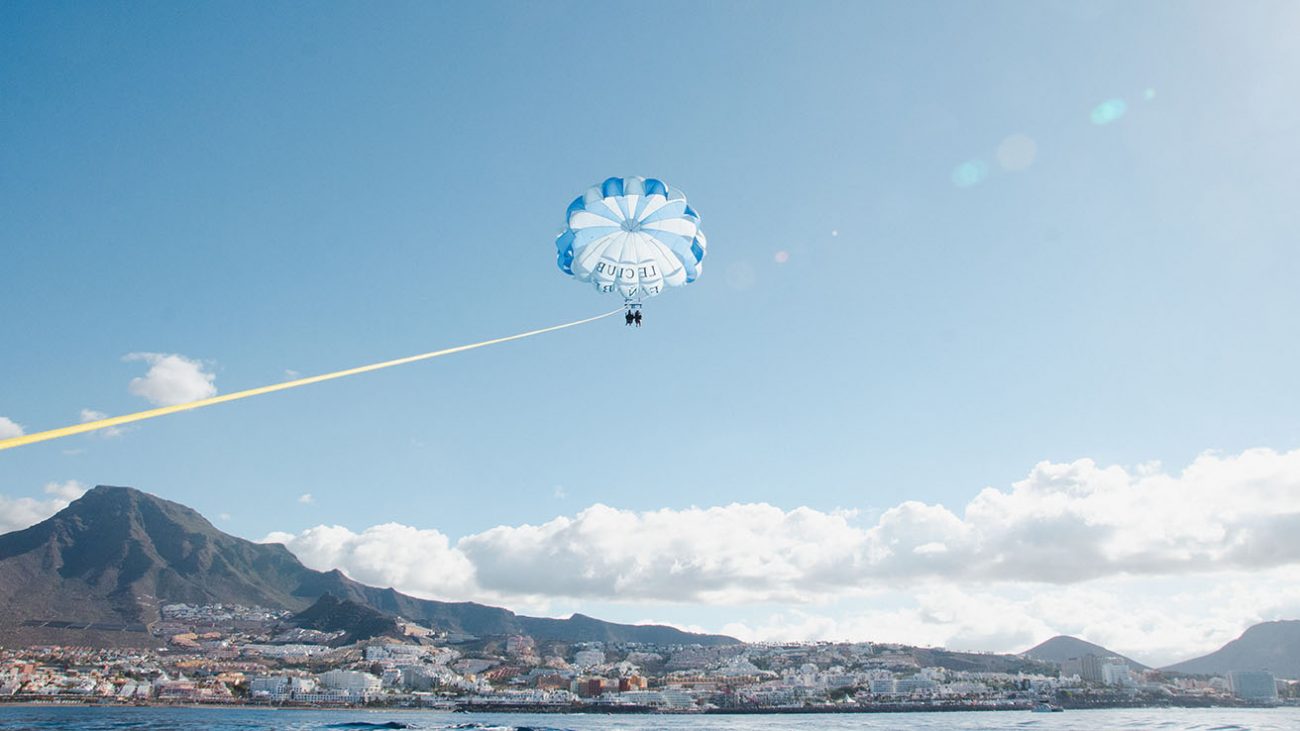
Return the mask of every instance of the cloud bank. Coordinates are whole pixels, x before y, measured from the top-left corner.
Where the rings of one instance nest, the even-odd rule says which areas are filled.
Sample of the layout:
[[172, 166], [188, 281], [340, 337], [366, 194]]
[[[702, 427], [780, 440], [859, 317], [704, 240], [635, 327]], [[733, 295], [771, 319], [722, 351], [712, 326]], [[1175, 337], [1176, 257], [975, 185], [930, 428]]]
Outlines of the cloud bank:
[[62, 483], [54, 482], [45, 484], [43, 491], [49, 498], [43, 500], [27, 497], [11, 498], [0, 494], [0, 534], [23, 529], [48, 518], [82, 495], [87, 489], [85, 485], [75, 480], [70, 480]]
[[[86, 409], [82, 408], [80, 412], [80, 419], [81, 423], [85, 423], [102, 420], [108, 417], [107, 413], [92, 409]], [[103, 427], [94, 433], [105, 438], [114, 438], [122, 436], [130, 427], [114, 427]]]
[[391, 586], [420, 596], [465, 598], [479, 596], [483, 593], [474, 583], [474, 568], [465, 555], [451, 546], [448, 537], [435, 530], [422, 530], [395, 523], [385, 523], [356, 533], [339, 526], [318, 526], [299, 533], [271, 533], [263, 541], [285, 543], [307, 566], [321, 570], [339, 568], [352, 578], [367, 584], [385, 587]]
[[740, 618], [731, 618], [715, 629], [748, 641], [865, 639], [978, 651], [1020, 652], [1052, 636], [1062, 634], [1082, 637], [1156, 667], [1212, 652], [1257, 622], [1300, 618], [1300, 567], [1290, 566], [1254, 572], [1232, 571], [1189, 576], [1107, 578], [1068, 585], [1015, 584], [979, 585], [931, 583], [908, 590], [875, 595], [866, 601], [842, 602], [829, 606], [790, 606], [765, 609]]
[[341, 526], [318, 526], [302, 532], [271, 534], [315, 569], [339, 568], [358, 580], [429, 598], [483, 601], [546, 614], [560, 605], [606, 616], [653, 607], [690, 607], [690, 623], [699, 624], [700, 611], [718, 618], [710, 629], [748, 640], [863, 639], [1017, 653], [1055, 634], [1077, 635], [1158, 666], [1214, 650], [1253, 623], [1300, 616], [1300, 450], [1253, 449], [1230, 455], [1205, 453], [1176, 473], [1152, 463], [1131, 468], [1097, 465], [1093, 460], [1037, 464], [1023, 480], [1001, 489], [985, 488], [958, 509], [917, 501], [903, 502], [868, 522], [851, 510], [784, 509], [763, 503], [634, 512], [599, 504], [537, 525], [500, 526], [453, 541], [440, 531], [390, 523], [356, 532]]
[[216, 396], [215, 374], [205, 371], [201, 362], [179, 354], [136, 352], [124, 356], [123, 361], [144, 361], [150, 366], [145, 375], [131, 380], [127, 388], [132, 394], [143, 397], [156, 406], [169, 406]]
[[21, 425], [7, 417], [0, 416], [0, 439], [16, 437], [21, 436], [25, 434], [25, 430]]
[[[357, 533], [340, 526], [320, 526], [301, 533], [267, 536], [285, 544], [313, 568], [339, 568], [354, 577], [423, 596], [450, 599], [532, 597], [723, 604], [817, 602], [929, 583], [1028, 582], [1065, 585], [1112, 577], [1190, 575], [1235, 570], [1258, 570], [1300, 564], [1300, 453], [1253, 449], [1234, 455], [1203, 454], [1177, 475], [1148, 464], [1132, 470], [1084, 459], [1066, 464], [1043, 462], [1007, 489], [984, 488], [957, 513], [942, 505], [909, 500], [884, 512], [873, 525], [862, 525], [853, 511], [820, 511], [805, 507], [786, 510], [763, 503], [636, 512], [598, 505], [536, 525], [500, 526], [453, 542], [439, 530], [387, 524]], [[417, 570], [402, 563], [406, 555], [455, 570]]]

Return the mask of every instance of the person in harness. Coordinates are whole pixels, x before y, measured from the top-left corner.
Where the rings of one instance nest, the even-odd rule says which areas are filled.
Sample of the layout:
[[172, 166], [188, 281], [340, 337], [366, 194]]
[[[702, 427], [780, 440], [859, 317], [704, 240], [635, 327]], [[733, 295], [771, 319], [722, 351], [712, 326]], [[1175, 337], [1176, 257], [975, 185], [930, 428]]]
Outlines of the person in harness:
[[635, 318], [631, 309], [628, 309], [625, 315], [625, 322], [627, 326], [631, 326], [633, 323]]
[[634, 312], [633, 318], [637, 328], [641, 327], [642, 321], [642, 315], [639, 309]]

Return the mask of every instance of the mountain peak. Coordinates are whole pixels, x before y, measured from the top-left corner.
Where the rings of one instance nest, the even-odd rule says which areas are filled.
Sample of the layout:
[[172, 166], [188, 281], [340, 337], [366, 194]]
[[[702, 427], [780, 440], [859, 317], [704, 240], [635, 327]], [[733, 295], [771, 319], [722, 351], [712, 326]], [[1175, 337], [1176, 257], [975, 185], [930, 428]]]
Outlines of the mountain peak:
[[1246, 629], [1242, 636], [1245, 637], [1255, 635], [1259, 636], [1266, 635], [1277, 635], [1288, 636], [1300, 630], [1300, 620], [1274, 620], [1256, 624]]
[[401, 638], [402, 632], [395, 618], [368, 606], [351, 600], [340, 599], [328, 591], [309, 607], [294, 616], [293, 621], [298, 627], [324, 632], [343, 632], [336, 644], [344, 644], [382, 636]]
[[98, 485], [48, 519], [21, 531], [0, 535], [0, 644], [152, 644], [146, 632], [70, 630], [67, 625], [140, 626], [158, 619], [161, 604], [179, 602], [197, 604], [234, 603], [301, 612], [327, 594], [331, 596], [306, 617], [355, 622], [379, 628], [396, 615], [442, 630], [479, 636], [523, 634], [564, 641], [600, 640], [676, 643], [735, 644], [733, 637], [695, 635], [668, 627], [619, 625], [579, 615], [565, 621], [524, 617], [504, 609], [467, 602], [443, 602], [413, 598], [395, 590], [370, 587], [351, 580], [338, 569], [322, 572], [307, 568], [282, 544], [259, 544], [223, 533], [193, 509], [131, 487]]
[[1113, 657], [1118, 658], [1135, 670], [1146, 670], [1148, 667], [1107, 648], [1069, 635], [1057, 635], [1019, 654], [1023, 657], [1059, 664], [1067, 660], [1082, 657], [1089, 654], [1101, 657]]
[[97, 485], [86, 492], [72, 503], [87, 501], [92, 503], [113, 502], [121, 503], [158, 502], [168, 502], [161, 498], [142, 491], [136, 488], [128, 486], [106, 485]]
[[1260, 623], [1247, 628], [1240, 636], [1213, 653], [1169, 666], [1165, 670], [1190, 674], [1220, 675], [1236, 670], [1266, 670], [1285, 678], [1300, 678], [1300, 620], [1280, 620]]
[[147, 497], [154, 497], [134, 487], [100, 484], [87, 491], [86, 495], [97, 494], [122, 494], [135, 495]]
[[128, 486], [97, 485], [75, 500], [54, 516], [50, 520], [76, 516], [84, 518], [103, 518], [116, 521], [125, 512], [137, 518], [148, 513], [149, 518], [181, 523], [186, 530], [207, 533], [220, 534], [218, 530], [198, 512], [188, 507]]
[[[229, 602], [279, 607], [303, 602], [290, 594], [293, 575], [307, 570], [282, 546], [265, 546], [224, 534], [191, 508], [129, 487], [99, 485], [50, 518], [23, 530], [0, 536], [0, 615], [19, 620], [57, 620], [115, 625], [134, 625], [155, 620], [162, 602], [216, 603]], [[124, 642], [146, 638], [119, 638]]]

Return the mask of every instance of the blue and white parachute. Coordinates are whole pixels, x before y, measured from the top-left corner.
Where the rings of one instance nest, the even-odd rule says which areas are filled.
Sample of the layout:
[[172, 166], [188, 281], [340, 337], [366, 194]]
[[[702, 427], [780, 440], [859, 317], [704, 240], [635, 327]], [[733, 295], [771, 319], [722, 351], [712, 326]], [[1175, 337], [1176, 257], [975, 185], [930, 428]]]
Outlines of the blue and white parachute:
[[568, 207], [566, 228], [556, 240], [559, 269], [580, 281], [592, 282], [600, 292], [617, 292], [630, 302], [658, 294], [666, 288], [689, 284], [699, 277], [708, 245], [698, 215], [688, 204], [684, 193], [654, 178], [612, 177], [589, 189]]

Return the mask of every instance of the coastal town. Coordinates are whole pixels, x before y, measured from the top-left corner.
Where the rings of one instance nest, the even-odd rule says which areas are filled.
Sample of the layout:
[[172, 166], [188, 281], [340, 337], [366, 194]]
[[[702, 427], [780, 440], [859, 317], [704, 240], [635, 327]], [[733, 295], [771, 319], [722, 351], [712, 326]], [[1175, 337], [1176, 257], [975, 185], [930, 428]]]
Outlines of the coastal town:
[[1223, 677], [1179, 676], [1137, 670], [1119, 658], [1088, 655], [1052, 663], [1005, 655], [983, 655], [878, 643], [805, 643], [702, 645], [660, 645], [614, 642], [545, 643], [523, 635], [495, 638], [454, 635], [399, 619], [398, 632], [351, 641], [358, 628], [327, 630], [305, 628], [288, 612], [245, 606], [168, 604], [147, 631], [153, 646], [108, 648], [53, 646], [0, 649], [0, 702], [118, 704], [237, 704], [312, 707], [388, 706], [462, 710], [641, 712], [685, 713], [952, 710], [1022, 710], [1045, 707], [1281, 705], [1300, 702], [1300, 684], [1262, 672], [1232, 672]]

